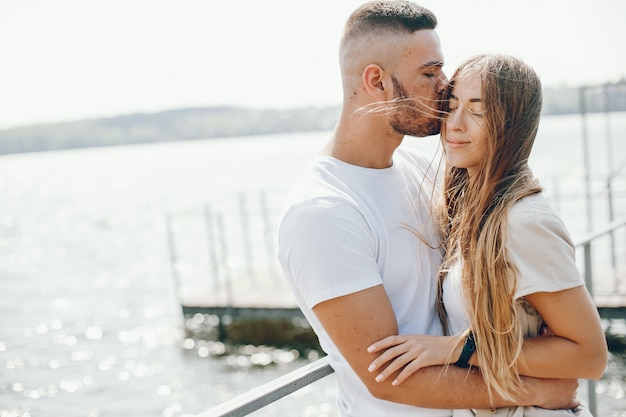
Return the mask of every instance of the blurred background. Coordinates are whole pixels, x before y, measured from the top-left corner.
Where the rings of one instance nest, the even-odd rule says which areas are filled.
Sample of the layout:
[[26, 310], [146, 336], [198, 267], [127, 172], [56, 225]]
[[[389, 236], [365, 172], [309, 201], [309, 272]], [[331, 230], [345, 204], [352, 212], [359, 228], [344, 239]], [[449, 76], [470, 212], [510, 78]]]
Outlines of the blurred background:
[[[293, 303], [275, 264], [275, 229], [283, 197], [295, 175], [324, 143], [337, 118], [341, 96], [337, 50], [343, 22], [362, 1], [321, 1], [114, 0], [0, 0], [0, 245], [0, 416], [191, 416], [305, 364], [321, 355], [315, 349], [252, 341], [229, 345], [219, 334], [220, 318], [209, 310], [190, 312], [189, 306], [232, 306], [253, 294], [274, 294], [277, 308]], [[571, 1], [422, 0], [437, 16], [448, 76], [463, 59], [480, 52], [499, 52], [519, 56], [538, 70], [544, 85], [544, 116], [530, 164], [578, 244], [581, 272], [585, 269], [584, 245], [589, 233], [617, 224], [617, 228], [594, 241], [592, 287], [602, 305], [621, 307], [626, 293], [626, 235], [622, 220], [626, 212], [626, 56], [621, 50], [626, 37], [626, 2], [619, 0]], [[604, 378], [595, 385], [599, 416], [626, 416], [625, 322], [622, 309], [609, 309], [604, 321], [613, 353]], [[254, 415], [336, 416], [332, 375]], [[438, 141], [436, 137], [404, 141], [438, 159]], [[260, 331], [256, 328], [241, 330], [245, 336]]]

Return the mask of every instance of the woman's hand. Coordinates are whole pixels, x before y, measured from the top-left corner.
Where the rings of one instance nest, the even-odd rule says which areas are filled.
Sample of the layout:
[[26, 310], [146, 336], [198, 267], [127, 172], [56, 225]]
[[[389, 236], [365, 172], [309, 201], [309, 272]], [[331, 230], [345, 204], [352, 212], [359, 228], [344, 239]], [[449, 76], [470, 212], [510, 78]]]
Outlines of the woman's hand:
[[401, 369], [402, 369], [393, 381], [392, 385], [398, 385], [411, 375], [421, 368], [431, 366], [448, 364], [457, 360], [462, 350], [462, 336], [397, 335], [387, 337], [369, 346], [367, 350], [371, 353], [382, 352], [369, 366], [369, 372], [375, 372], [387, 364], [377, 376], [375, 381], [382, 382]]

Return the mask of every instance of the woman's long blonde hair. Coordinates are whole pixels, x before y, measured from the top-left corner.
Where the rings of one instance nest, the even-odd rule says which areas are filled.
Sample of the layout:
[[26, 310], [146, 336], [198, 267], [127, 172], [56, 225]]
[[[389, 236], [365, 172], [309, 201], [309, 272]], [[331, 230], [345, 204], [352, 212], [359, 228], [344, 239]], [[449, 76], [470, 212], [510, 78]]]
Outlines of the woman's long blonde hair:
[[[513, 400], [522, 389], [516, 363], [521, 351], [523, 336], [516, 312], [514, 298], [517, 270], [511, 262], [506, 248], [508, 211], [517, 200], [542, 191], [527, 164], [538, 128], [542, 102], [541, 83], [533, 69], [515, 57], [489, 54], [476, 56], [463, 63], [455, 72], [450, 83], [450, 89], [454, 88], [454, 82], [468, 75], [479, 75], [482, 81], [484, 116], [487, 128], [487, 153], [471, 182], [466, 169], [446, 165], [443, 187], [443, 196], [440, 208], [445, 256], [439, 279], [439, 314], [447, 334], [447, 317], [442, 301], [441, 283], [448, 270], [460, 257], [463, 261], [462, 276], [465, 303], [476, 342], [478, 362], [491, 395], [494, 391], [503, 398]], [[442, 129], [442, 140], [446, 135], [445, 120]]]

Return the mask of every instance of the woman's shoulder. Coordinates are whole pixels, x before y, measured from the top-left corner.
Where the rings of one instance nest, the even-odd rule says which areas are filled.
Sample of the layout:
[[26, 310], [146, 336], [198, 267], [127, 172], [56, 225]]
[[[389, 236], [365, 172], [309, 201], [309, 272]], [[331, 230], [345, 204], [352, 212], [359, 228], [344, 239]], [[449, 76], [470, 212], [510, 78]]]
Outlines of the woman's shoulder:
[[564, 223], [554, 210], [545, 196], [541, 193], [537, 193], [523, 198], [516, 202], [509, 211], [508, 218], [509, 234], [520, 236], [524, 236], [542, 234], [557, 235], [569, 242], [571, 238]]
[[558, 219], [558, 216], [546, 198], [543, 193], [536, 193], [523, 198], [514, 203], [509, 212], [509, 223], [519, 223], [526, 224], [529, 222], [533, 222], [540, 221], [544, 219]]
[[554, 292], [582, 285], [582, 279], [578, 271], [575, 259], [575, 247], [567, 228], [542, 194], [536, 194], [524, 198], [515, 203], [509, 213], [507, 243], [508, 253], [511, 261], [518, 269], [515, 299], [536, 292]]

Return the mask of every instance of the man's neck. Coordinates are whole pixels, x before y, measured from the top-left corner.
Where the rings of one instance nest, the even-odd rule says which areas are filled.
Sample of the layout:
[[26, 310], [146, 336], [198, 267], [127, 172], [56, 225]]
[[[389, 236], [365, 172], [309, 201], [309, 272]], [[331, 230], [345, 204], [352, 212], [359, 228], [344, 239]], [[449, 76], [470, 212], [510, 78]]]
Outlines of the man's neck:
[[402, 141], [403, 136], [394, 131], [390, 126], [382, 123], [379, 117], [375, 118], [367, 115], [362, 117], [358, 115], [347, 118], [342, 116], [332, 136], [320, 153], [324, 155], [331, 156], [349, 164], [369, 168], [379, 169], [391, 167], [393, 154]]

